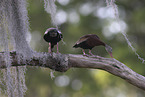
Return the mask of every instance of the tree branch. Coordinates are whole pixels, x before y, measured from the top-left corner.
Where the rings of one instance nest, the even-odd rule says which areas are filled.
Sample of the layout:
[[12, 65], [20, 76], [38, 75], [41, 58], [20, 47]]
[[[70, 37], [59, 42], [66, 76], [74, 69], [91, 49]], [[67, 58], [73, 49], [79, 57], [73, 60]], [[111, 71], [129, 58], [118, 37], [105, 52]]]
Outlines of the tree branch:
[[[18, 61], [18, 57], [16, 53], [17, 52], [10, 52], [10, 53], [12, 64], [11, 66], [21, 66], [25, 65], [32, 66], [37, 66], [46, 67], [52, 69], [56, 71], [62, 72], [66, 72], [68, 69], [73, 67], [78, 68], [86, 68], [99, 69], [104, 70], [110, 73], [123, 79], [133, 85], [142, 89], [143, 90], [145, 90], [145, 77], [135, 72], [125, 65], [117, 60], [113, 58], [106, 58], [98, 56], [96, 57], [86, 57], [81, 55], [65, 54], [57, 54], [53, 53], [52, 55], [48, 53], [42, 53], [44, 52], [38, 53], [39, 52], [34, 52], [34, 55], [32, 59], [27, 59], [26, 61], [22, 60], [23, 58], [23, 56], [21, 56], [22, 59]], [[6, 68], [6, 62], [4, 61], [5, 59], [5, 54], [4, 52], [0, 52], [0, 68]]]

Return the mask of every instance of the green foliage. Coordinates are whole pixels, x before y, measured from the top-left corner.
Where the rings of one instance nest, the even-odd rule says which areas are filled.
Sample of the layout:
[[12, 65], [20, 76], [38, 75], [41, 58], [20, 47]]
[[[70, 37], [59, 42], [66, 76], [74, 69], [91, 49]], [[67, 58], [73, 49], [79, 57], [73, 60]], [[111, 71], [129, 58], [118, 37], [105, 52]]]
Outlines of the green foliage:
[[[45, 69], [30, 67], [27, 72], [26, 78], [26, 82], [28, 89], [25, 97], [144, 97], [145, 93], [141, 90], [133, 86], [121, 79], [104, 71], [99, 70], [81, 69], [71, 69], [65, 73], [54, 72], [55, 78], [51, 80], [50, 73], [50, 69]], [[59, 24], [59, 28], [62, 32], [64, 37], [65, 46], [61, 41], [59, 44], [59, 49], [61, 53], [70, 54], [82, 54], [81, 49], [76, 49], [72, 48], [75, 42], [83, 35], [92, 33], [98, 35], [102, 40], [113, 48], [113, 55], [114, 57], [128, 66], [138, 73], [145, 76], [145, 64], [142, 64], [128, 46], [123, 36], [120, 32], [114, 33], [108, 30], [103, 30], [111, 23], [115, 21], [114, 19], [109, 17], [107, 18], [101, 18], [95, 15], [97, 10], [102, 7], [106, 7], [105, 1], [101, 0], [89, 0], [91, 1], [83, 0], [70, 0], [68, 4], [62, 5], [58, 2], [56, 3], [57, 7], [57, 11], [62, 10], [68, 15], [66, 21], [60, 25]], [[141, 1], [135, 0], [134, 1], [128, 0], [120, 0], [116, 2], [118, 6], [120, 18], [126, 23], [127, 27], [126, 31], [129, 36], [129, 38], [140, 55], [145, 58], [144, 50], [145, 46], [144, 44], [145, 40], [144, 35], [145, 37], [145, 17], [145, 4], [144, 0], [139, 0]], [[43, 35], [46, 29], [52, 26], [51, 22], [50, 15], [45, 12], [42, 0], [28, 0], [29, 4], [29, 12], [31, 32], [32, 37], [31, 38], [31, 45], [34, 50], [42, 52], [48, 52], [48, 44], [43, 39]], [[92, 52], [97, 55], [105, 57], [109, 57], [108, 53], [105, 51], [104, 47], [95, 47]], [[91, 4], [91, 9], [92, 11], [84, 13], [80, 11], [81, 7], [85, 4]], [[57, 79], [60, 80], [59, 77], [67, 77], [63, 81], [69, 80], [68, 84], [63, 86], [57, 85]], [[73, 11], [78, 17], [76, 18], [72, 15], [69, 14]], [[75, 20], [70, 20], [70, 18]]]

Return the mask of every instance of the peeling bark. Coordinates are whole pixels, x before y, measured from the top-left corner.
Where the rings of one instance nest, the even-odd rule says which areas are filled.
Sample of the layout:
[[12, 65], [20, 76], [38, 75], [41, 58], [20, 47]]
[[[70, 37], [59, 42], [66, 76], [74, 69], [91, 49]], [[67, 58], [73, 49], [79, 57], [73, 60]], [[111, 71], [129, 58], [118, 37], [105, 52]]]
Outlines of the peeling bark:
[[[56, 71], [62, 72], [66, 72], [69, 69], [73, 67], [76, 68], [85, 68], [100, 69], [108, 72], [123, 79], [133, 85], [137, 87], [143, 89], [141, 90], [145, 90], [145, 77], [135, 72], [131, 69], [122, 63], [117, 60], [113, 58], [106, 58], [98, 56], [94, 57], [87, 57], [82, 55], [64, 54], [60, 54], [52, 53], [54, 54], [44, 53], [43, 52], [41, 53], [35, 52], [32, 59], [29, 59], [25, 61], [21, 60], [19, 63], [17, 60], [17, 56], [16, 52], [10, 52], [10, 57], [11, 55], [12, 62], [11, 66], [22, 66], [26, 65], [31, 66], [37, 66], [44, 67], [52, 69]], [[0, 52], [0, 68], [6, 68], [6, 65], [4, 59], [4, 52]]]

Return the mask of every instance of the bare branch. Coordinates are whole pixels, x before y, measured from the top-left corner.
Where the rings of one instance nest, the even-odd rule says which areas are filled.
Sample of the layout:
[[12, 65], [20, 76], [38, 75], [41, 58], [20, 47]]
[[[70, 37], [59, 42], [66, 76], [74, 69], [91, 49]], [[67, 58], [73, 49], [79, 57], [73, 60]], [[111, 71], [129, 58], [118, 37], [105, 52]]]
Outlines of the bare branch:
[[[145, 77], [135, 72], [125, 65], [117, 60], [112, 58], [106, 58], [98, 56], [96, 57], [86, 57], [81, 55], [65, 54], [57, 54], [53, 53], [52, 55], [48, 53], [41, 53], [35, 52], [33, 58], [31, 59], [25, 60], [27, 61], [21, 60], [19, 63], [17, 60], [17, 56], [16, 52], [10, 52], [11, 57], [12, 61], [12, 66], [21, 66], [25, 65], [32, 66], [39, 66], [48, 68], [52, 69], [56, 71], [62, 72], [66, 72], [68, 69], [72, 67], [77, 68], [86, 68], [99, 69], [104, 70], [110, 73], [123, 79], [133, 85], [142, 89], [143, 90], [145, 90]], [[4, 52], [1, 52], [0, 55], [0, 68], [6, 68], [5, 62], [4, 59]]]

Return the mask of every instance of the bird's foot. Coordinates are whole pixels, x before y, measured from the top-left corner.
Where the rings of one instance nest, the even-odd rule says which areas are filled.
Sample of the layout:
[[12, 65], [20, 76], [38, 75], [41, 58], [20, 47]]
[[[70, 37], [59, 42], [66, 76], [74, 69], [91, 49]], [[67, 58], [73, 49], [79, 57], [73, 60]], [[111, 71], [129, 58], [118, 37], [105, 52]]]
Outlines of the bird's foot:
[[89, 51], [90, 57], [97, 57], [97, 55], [92, 54], [91, 51]]
[[85, 54], [82, 55], [88, 57], [91, 55]]
[[48, 52], [48, 53], [52, 53], [50, 49]]
[[97, 57], [97, 55], [92, 55], [89, 57]]
[[49, 53], [52, 57], [53, 53], [53, 52], [49, 52]]
[[92, 54], [91, 50], [89, 50], [89, 53], [91, 57], [98, 57], [96, 55]]
[[100, 58], [98, 59], [103, 58], [97, 55], [92, 55], [89, 57], [94, 58]]
[[89, 57], [97, 58], [101, 58], [97, 55], [92, 55]]
[[60, 54], [62, 54], [58, 51], [55, 53]]
[[53, 51], [50, 49], [49, 48], [48, 53], [52, 56], [53, 55]]

